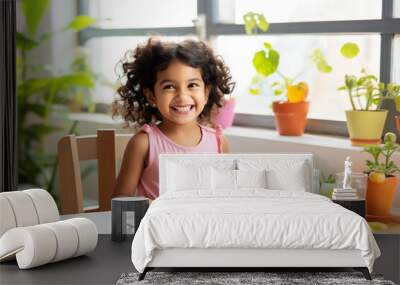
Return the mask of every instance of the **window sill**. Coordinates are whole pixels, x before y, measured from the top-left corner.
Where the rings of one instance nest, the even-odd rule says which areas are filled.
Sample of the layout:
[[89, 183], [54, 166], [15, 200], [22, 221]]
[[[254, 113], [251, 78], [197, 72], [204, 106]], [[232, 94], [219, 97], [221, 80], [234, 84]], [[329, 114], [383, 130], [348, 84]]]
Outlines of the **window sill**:
[[352, 146], [349, 138], [345, 137], [331, 136], [327, 135], [305, 134], [302, 136], [280, 136], [277, 131], [278, 130], [245, 127], [233, 126], [223, 131], [224, 135], [231, 137], [238, 137], [259, 139], [277, 142], [314, 146], [331, 148], [347, 150], [359, 151], [363, 148], [359, 147]]

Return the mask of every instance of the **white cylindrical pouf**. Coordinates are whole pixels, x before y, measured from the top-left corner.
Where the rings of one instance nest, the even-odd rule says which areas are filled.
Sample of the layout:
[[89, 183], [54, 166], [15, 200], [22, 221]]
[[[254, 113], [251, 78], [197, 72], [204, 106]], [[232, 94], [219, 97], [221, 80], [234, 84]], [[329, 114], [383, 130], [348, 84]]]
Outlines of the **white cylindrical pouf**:
[[16, 226], [16, 222], [13, 210], [8, 199], [1, 195], [3, 193], [0, 193], [0, 238], [6, 232], [10, 229], [15, 228]]
[[50, 194], [46, 190], [40, 189], [30, 189], [28, 190], [24, 190], [23, 192], [29, 195], [33, 202], [39, 219], [39, 224], [54, 222], [59, 220], [59, 214], [57, 206], [54, 200]]
[[32, 200], [29, 195], [21, 191], [15, 191], [11, 192], [4, 192], [0, 194], [9, 201], [14, 213], [17, 227], [31, 226], [39, 223], [37, 212]]
[[32, 226], [12, 229], [8, 231], [2, 236], [0, 246], [0, 257], [4, 257], [4, 253], [8, 253], [10, 255], [16, 254], [17, 263], [20, 269], [26, 269], [42, 265], [51, 262], [56, 253], [57, 245], [56, 237], [52, 230], [41, 225]]
[[73, 257], [78, 247], [78, 234], [75, 229], [72, 225], [63, 221], [59, 221], [53, 223], [43, 224], [42, 227], [47, 227], [53, 231], [56, 236], [57, 244], [57, 248], [56, 253], [54, 257], [50, 262], [55, 262]]
[[96, 225], [90, 220], [85, 218], [75, 218], [63, 221], [63, 222], [68, 223], [75, 227], [78, 234], [78, 247], [74, 257], [85, 254], [95, 249], [97, 244], [98, 238], [98, 233]]

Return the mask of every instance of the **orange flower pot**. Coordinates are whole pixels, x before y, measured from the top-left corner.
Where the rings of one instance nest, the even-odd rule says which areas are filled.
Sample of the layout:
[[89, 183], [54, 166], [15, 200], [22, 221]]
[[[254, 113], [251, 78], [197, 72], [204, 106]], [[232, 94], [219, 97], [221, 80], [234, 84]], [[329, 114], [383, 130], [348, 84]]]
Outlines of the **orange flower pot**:
[[400, 132], [400, 116], [395, 116], [395, 121], [397, 130]]
[[275, 124], [278, 131], [280, 135], [295, 136], [299, 136], [303, 135], [307, 122], [307, 116], [309, 108], [309, 102], [302, 102], [290, 103], [286, 101], [277, 101], [272, 103], [272, 108], [275, 115]]
[[368, 179], [368, 184], [366, 196], [366, 209], [368, 221], [369, 220], [381, 221], [386, 222], [391, 217], [390, 210], [392, 206], [394, 195], [395, 194], [398, 181], [396, 176], [388, 176], [383, 183], [377, 183], [373, 182]]

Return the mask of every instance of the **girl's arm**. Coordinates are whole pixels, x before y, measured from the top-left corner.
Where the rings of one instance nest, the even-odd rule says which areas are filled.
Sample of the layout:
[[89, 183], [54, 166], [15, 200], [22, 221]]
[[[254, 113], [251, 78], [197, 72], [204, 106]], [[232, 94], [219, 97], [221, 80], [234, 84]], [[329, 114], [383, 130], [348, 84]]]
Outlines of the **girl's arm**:
[[221, 140], [222, 152], [225, 153], [229, 153], [229, 144], [227, 140], [224, 136], [221, 136]]
[[137, 186], [139, 182], [142, 171], [145, 166], [145, 162], [149, 149], [149, 145], [148, 134], [140, 132], [131, 138], [126, 147], [123, 158], [119, 174], [117, 178], [115, 187], [113, 193], [112, 197], [134, 196]]

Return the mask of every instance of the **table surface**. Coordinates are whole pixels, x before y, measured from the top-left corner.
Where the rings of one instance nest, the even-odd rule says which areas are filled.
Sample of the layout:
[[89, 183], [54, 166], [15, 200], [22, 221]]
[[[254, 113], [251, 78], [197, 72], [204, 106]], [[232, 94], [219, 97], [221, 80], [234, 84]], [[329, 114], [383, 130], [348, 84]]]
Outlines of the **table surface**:
[[[135, 271], [130, 257], [131, 249], [132, 237], [122, 242], [115, 242], [111, 241], [110, 228], [110, 221], [111, 217], [110, 212], [79, 214], [79, 216], [84, 216], [93, 220], [97, 225], [99, 232], [99, 237], [96, 249], [92, 252], [86, 255], [26, 270], [19, 270], [16, 261], [12, 261], [4, 263], [0, 263], [0, 285], [17, 284], [115, 284], [122, 273], [131, 272]], [[384, 274], [386, 278], [399, 282], [400, 278], [398, 270], [399, 266], [400, 235], [396, 234], [380, 234], [374, 233], [379, 246], [382, 252], [382, 256], [378, 258], [375, 264], [376, 272]], [[61, 216], [61, 219], [76, 217], [77, 215]]]
[[115, 284], [121, 275], [123, 273], [135, 271], [130, 257], [132, 238], [119, 243], [111, 241], [111, 235], [99, 235], [98, 245], [94, 251], [86, 255], [58, 262], [45, 265], [31, 269], [23, 270], [19, 270], [16, 261], [12, 261], [0, 264], [0, 284], [4, 285], [13, 284], [13, 285], [20, 284]]

